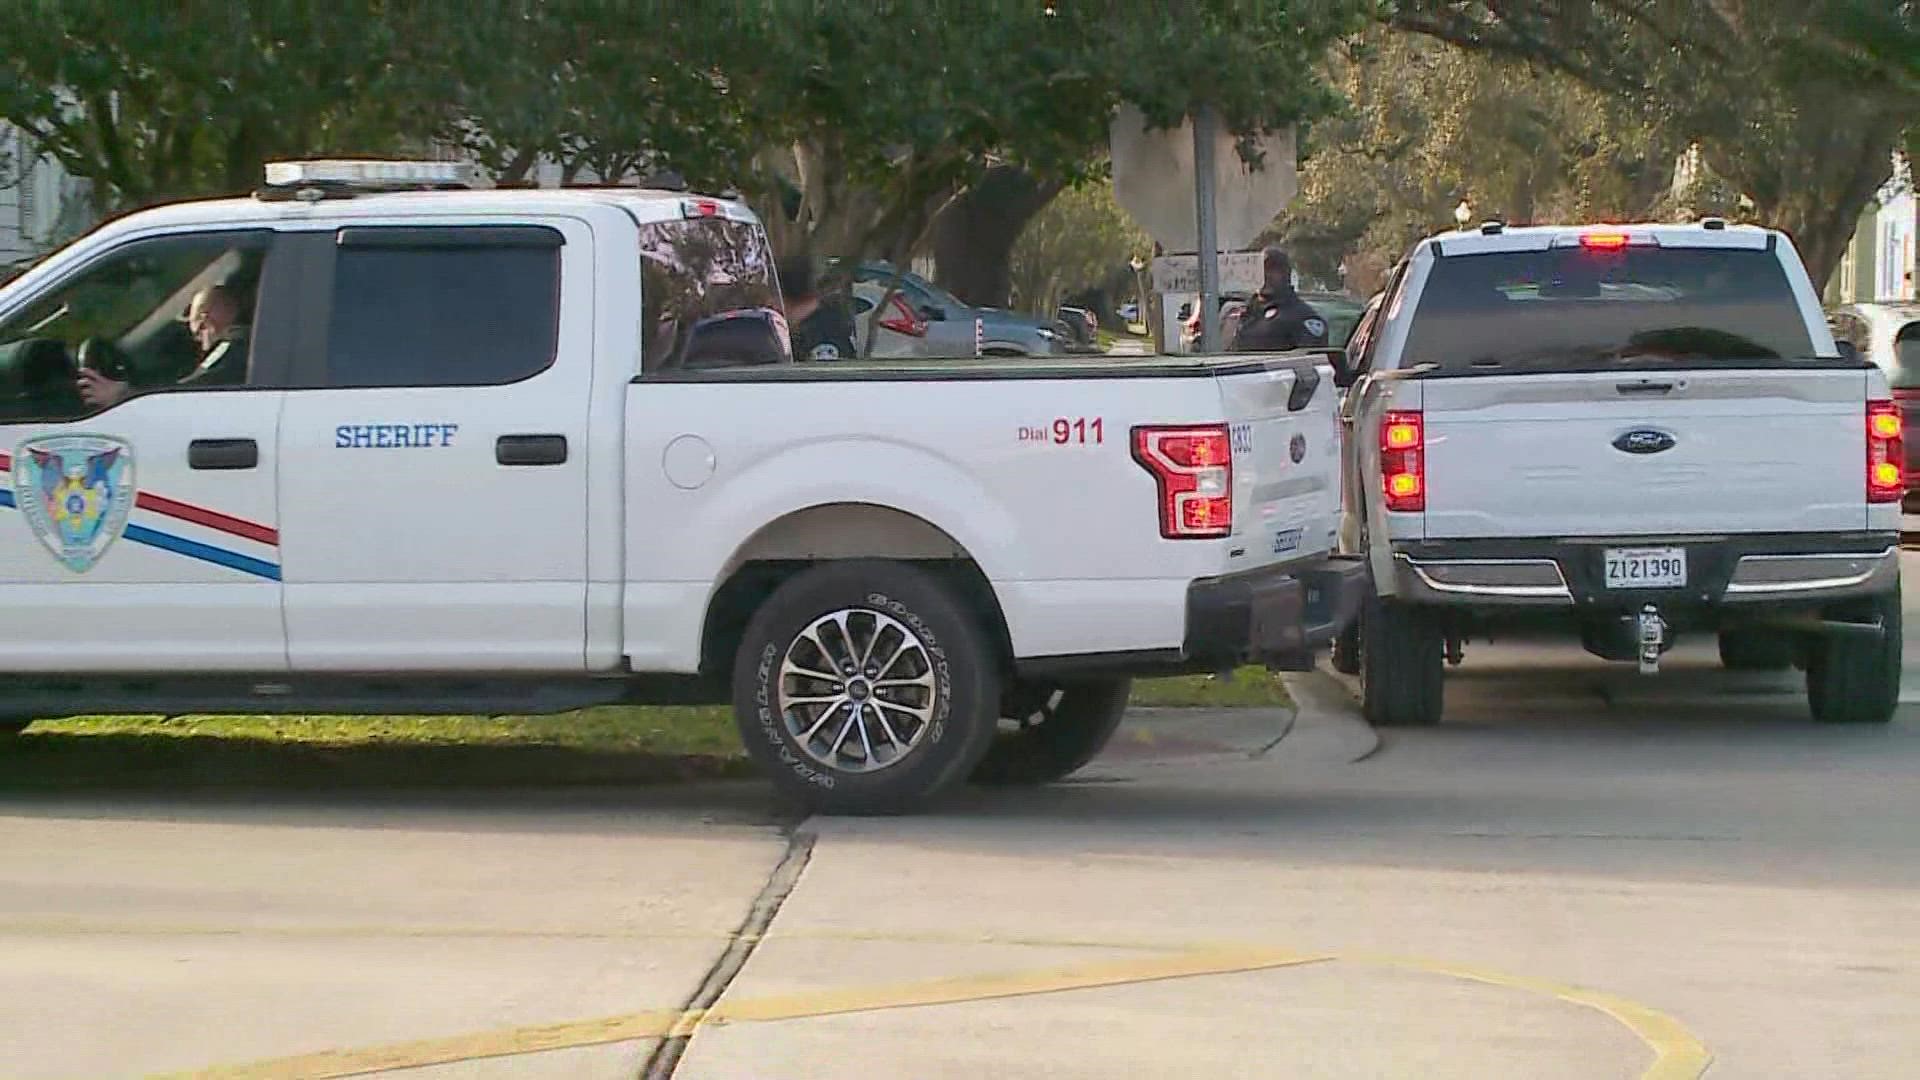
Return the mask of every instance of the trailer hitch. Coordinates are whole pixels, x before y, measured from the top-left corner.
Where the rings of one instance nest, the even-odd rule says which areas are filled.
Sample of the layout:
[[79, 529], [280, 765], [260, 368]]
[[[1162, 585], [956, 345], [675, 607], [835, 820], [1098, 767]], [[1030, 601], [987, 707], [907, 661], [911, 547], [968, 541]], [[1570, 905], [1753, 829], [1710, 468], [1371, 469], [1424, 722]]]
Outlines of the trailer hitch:
[[1654, 605], [1646, 604], [1637, 616], [1639, 672], [1644, 675], [1658, 674], [1659, 660], [1666, 645], [1668, 630], [1667, 624]]

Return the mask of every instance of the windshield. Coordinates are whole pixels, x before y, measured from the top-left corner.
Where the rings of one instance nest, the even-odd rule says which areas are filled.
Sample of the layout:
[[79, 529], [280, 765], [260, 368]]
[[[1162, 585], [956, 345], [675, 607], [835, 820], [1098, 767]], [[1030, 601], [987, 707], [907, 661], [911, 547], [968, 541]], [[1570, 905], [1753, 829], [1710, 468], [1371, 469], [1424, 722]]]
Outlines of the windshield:
[[1815, 350], [1788, 278], [1772, 252], [1631, 248], [1609, 251], [1567, 249], [1441, 257], [1434, 265], [1408, 334], [1404, 365], [1433, 364], [1447, 374], [1494, 374], [1518, 371], [1585, 370], [1597, 366], [1638, 366], [1691, 361], [1771, 361], [1812, 359]]

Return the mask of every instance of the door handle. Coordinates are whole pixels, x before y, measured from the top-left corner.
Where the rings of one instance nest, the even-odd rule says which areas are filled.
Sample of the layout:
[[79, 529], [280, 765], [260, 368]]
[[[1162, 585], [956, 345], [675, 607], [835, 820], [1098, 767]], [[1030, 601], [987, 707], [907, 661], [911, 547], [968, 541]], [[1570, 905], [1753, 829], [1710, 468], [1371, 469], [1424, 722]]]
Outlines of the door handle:
[[1298, 412], [1305, 408], [1312, 402], [1322, 381], [1316, 367], [1303, 366], [1296, 369], [1296, 378], [1289, 395], [1288, 408], [1289, 412]]
[[496, 462], [504, 466], [535, 466], [564, 464], [568, 459], [568, 444], [565, 436], [548, 434], [503, 435], [496, 440]]
[[196, 439], [189, 442], [188, 455], [190, 469], [197, 470], [247, 470], [257, 467], [259, 459], [258, 443], [252, 438], [232, 438], [228, 439]]
[[1675, 384], [1671, 382], [1659, 382], [1648, 380], [1643, 380], [1638, 382], [1616, 384], [1617, 392], [1624, 395], [1647, 394], [1653, 394], [1660, 395], [1668, 393], [1675, 389]]

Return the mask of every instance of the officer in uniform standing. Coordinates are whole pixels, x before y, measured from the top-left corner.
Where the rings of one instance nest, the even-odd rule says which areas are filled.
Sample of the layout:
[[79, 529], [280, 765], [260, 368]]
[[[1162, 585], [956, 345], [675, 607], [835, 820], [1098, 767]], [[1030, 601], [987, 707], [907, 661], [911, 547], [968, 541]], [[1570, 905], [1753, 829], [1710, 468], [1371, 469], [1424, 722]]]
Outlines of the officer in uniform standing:
[[1232, 348], [1234, 352], [1270, 352], [1306, 348], [1326, 348], [1328, 341], [1328, 328], [1324, 317], [1299, 297], [1294, 287], [1291, 260], [1280, 247], [1268, 247], [1263, 254], [1263, 288], [1250, 299], [1242, 316]]
[[817, 293], [811, 260], [803, 256], [792, 256], [779, 260], [776, 266], [794, 359], [800, 361], [857, 360], [852, 320], [839, 305], [825, 302]]

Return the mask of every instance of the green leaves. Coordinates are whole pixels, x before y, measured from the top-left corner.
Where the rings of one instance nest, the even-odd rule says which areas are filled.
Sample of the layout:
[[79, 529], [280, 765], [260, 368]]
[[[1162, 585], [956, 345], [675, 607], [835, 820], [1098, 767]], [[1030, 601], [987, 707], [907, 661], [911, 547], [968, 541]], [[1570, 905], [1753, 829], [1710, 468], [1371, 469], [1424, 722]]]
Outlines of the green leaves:
[[1891, 154], [1920, 115], [1920, 17], [1911, 0], [1716, 0], [1710, 3], [1616, 0], [1591, 4], [1449, 0], [1402, 0], [1389, 15], [1392, 23], [1465, 47], [1502, 53], [1562, 72], [1641, 108], [1670, 136], [1698, 143], [1714, 173], [1752, 201], [1758, 220], [1792, 231], [1817, 281], [1836, 265], [1863, 207], [1892, 171]]
[[1453, 208], [1466, 198], [1477, 219], [1495, 217], [1514, 222], [1634, 218], [1652, 215], [1667, 192], [1673, 161], [1686, 144], [1656, 131], [1638, 108], [1588, 88], [1566, 75], [1540, 73], [1502, 55], [1453, 48], [1425, 37], [1381, 30], [1369, 35], [1355, 57], [1336, 61], [1337, 84], [1349, 104], [1309, 135], [1300, 196], [1280, 233], [1302, 271], [1329, 283], [1339, 281], [1342, 262], [1351, 259], [1352, 287], [1364, 293], [1380, 283], [1371, 279], [1425, 235], [1454, 226]]
[[[1179, 7], [1019, 0], [722, 0], [694, 6], [655, 0], [510, 0], [471, 6], [379, 0], [317, 5], [309, 0], [197, 0], [192, 4], [127, 4], [111, 0], [0, 0], [0, 117], [26, 129], [73, 172], [97, 181], [113, 207], [251, 188], [265, 157], [423, 152], [435, 144], [459, 146], [508, 182], [521, 178], [541, 158], [617, 180], [671, 168], [701, 187], [737, 186], [769, 195], [797, 181], [805, 214], [849, 212], [865, 222], [834, 227], [858, 255], [910, 246], [938, 206], [1001, 162], [1051, 178], [1081, 179], [1104, 154], [1109, 115], [1124, 100], [1171, 124], [1204, 100], [1237, 129], [1253, 131], [1324, 114], [1335, 101], [1317, 66], [1325, 48], [1375, 15], [1374, 0], [1197, 0]], [[824, 171], [801, 177], [770, 164], [802, 147]]]
[[414, 67], [408, 62], [426, 20], [412, 8], [374, 3], [355, 9], [282, 0], [174, 5], [129, 5], [100, 0], [11, 0], [0, 7], [0, 117], [23, 128], [72, 172], [99, 182], [111, 206], [129, 206], [192, 195], [243, 190], [259, 180], [259, 161], [275, 154], [324, 152], [351, 147], [363, 152], [387, 151], [430, 132], [419, 99], [408, 96]]

